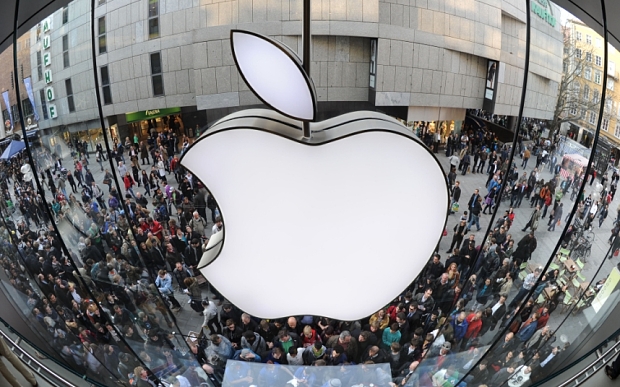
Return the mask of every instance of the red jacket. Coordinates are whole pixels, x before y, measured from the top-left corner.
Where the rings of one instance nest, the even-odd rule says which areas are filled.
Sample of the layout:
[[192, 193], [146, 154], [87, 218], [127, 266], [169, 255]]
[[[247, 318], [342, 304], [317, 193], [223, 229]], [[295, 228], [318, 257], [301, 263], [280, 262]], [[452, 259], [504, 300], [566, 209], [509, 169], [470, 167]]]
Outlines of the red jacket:
[[482, 320], [480, 319], [474, 321], [475, 313], [472, 313], [468, 315], [466, 319], [469, 325], [464, 337], [465, 339], [469, 339], [477, 337], [482, 327]]
[[126, 175], [123, 179], [125, 187], [126, 191], [127, 190], [133, 186], [134, 184], [133, 178], [129, 175]]
[[162, 231], [163, 229], [161, 225], [158, 221], [153, 220], [153, 223], [149, 227], [150, 232], [159, 239], [162, 240], [163, 240], [163, 233]]
[[536, 322], [537, 322], [537, 330], [540, 329], [542, 329], [547, 323], [549, 318], [549, 314], [542, 315], [543, 308], [540, 308], [537, 312], [539, 316], [540, 316]]

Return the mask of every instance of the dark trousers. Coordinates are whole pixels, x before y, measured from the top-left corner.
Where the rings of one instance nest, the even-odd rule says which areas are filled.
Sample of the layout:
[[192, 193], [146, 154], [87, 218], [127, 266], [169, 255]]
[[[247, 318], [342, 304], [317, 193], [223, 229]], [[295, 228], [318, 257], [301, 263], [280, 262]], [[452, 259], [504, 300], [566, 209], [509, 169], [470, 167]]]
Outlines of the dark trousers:
[[166, 296], [168, 300], [172, 305], [172, 306], [176, 308], [180, 308], [181, 307], [180, 303], [176, 299], [173, 294], [168, 294], [170, 295], [166, 295]]
[[613, 379], [617, 378], [620, 373], [620, 354], [610, 365], [606, 366], [605, 370], [609, 377]]
[[450, 253], [453, 249], [455, 245], [456, 246], [458, 247], [461, 243], [463, 239], [463, 236], [457, 234], [453, 236], [453, 239], [451, 245], [449, 249]]

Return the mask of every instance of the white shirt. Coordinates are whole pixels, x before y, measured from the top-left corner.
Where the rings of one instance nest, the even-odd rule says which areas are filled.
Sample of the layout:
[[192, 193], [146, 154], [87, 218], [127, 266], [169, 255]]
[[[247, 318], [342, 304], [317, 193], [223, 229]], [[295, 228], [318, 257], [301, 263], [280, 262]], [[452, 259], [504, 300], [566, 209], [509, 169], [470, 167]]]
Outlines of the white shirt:
[[504, 304], [500, 304], [498, 301], [492, 308], [492, 312], [493, 314]]
[[555, 357], [555, 355], [552, 351], [548, 356], [540, 365], [542, 367], [543, 367]]
[[221, 231], [222, 231], [223, 227], [219, 228], [216, 223], [212, 228], [212, 235], [213, 235]]
[[523, 385], [530, 379], [531, 373], [525, 374], [524, 369], [525, 371], [525, 366], [520, 366], [510, 378], [508, 381], [508, 386], [511, 387], [519, 387]]
[[303, 360], [302, 356], [305, 349], [300, 347], [301, 348], [297, 348], [297, 354], [294, 358], [291, 354], [287, 354], [287, 360], [290, 366], [291, 365], [303, 365]]
[[81, 303], [81, 298], [80, 296], [74, 288], [73, 292], [71, 292], [71, 294], [74, 300], [79, 304]]
[[589, 214], [595, 215], [597, 213], [598, 209], [598, 208], [597, 204], [593, 204], [589, 212], [591, 213]]

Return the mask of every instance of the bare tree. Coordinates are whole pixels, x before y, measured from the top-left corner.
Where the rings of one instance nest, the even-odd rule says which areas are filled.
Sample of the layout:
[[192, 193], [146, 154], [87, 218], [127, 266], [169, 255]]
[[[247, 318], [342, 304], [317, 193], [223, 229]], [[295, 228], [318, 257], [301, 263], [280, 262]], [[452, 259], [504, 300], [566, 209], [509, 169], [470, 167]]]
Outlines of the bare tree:
[[[596, 57], [593, 46], [582, 41], [578, 41], [572, 36], [570, 27], [563, 26], [564, 38], [563, 72], [561, 81], [558, 88], [558, 96], [551, 125], [552, 132], [559, 131], [561, 124], [565, 122], [585, 120], [587, 112], [599, 113], [602, 91], [602, 87], [606, 87], [606, 81], [601, 76], [600, 85], [594, 82], [596, 70], [592, 66]], [[612, 101], [614, 97], [613, 92], [608, 89], [606, 95], [606, 100]], [[611, 109], [606, 106], [604, 118], [610, 119]]]

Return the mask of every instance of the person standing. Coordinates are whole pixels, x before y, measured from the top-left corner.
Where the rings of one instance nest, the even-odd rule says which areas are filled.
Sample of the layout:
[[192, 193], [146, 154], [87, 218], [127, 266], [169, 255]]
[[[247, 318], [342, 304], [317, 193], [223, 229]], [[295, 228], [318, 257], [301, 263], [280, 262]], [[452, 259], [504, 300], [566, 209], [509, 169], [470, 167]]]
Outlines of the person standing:
[[599, 215], [599, 229], [608, 215], [608, 204], [606, 204], [600, 212]]
[[466, 152], [462, 160], [462, 175], [466, 175], [468, 169], [471, 162], [471, 160], [470, 156], [468, 152]]
[[548, 231], [554, 231], [555, 229], [556, 224], [558, 224], [562, 218], [563, 208], [563, 203], [560, 203], [554, 211], [553, 215], [550, 220], [550, 224], [548, 228]]
[[455, 246], [459, 247], [462, 242], [465, 232], [466, 226], [466, 222], [465, 220], [461, 220], [459, 224], [455, 225], [454, 229], [454, 233], [452, 241], [450, 247], [447, 252], [448, 253], [452, 252], [452, 251]]
[[469, 231], [474, 224], [476, 225], [478, 231], [482, 230], [481, 229], [479, 222], [479, 218], [480, 214], [482, 211], [482, 199], [478, 194], [476, 202], [473, 205], [470, 212], [471, 218], [468, 224], [467, 223], [467, 228], [466, 232], [470, 232]]
[[[535, 286], [539, 276], [540, 276], [540, 268], [536, 268], [533, 273], [528, 274], [525, 278], [523, 284], [521, 288], [515, 297], [511, 302], [508, 307], [510, 309], [514, 308], [530, 291]], [[526, 339], [521, 341], [527, 341], [531, 336]], [[532, 335], [534, 332], [531, 332]]]
[[525, 169], [527, 165], [527, 163], [531, 155], [531, 153], [528, 147], [527, 146], [523, 154], [523, 161], [521, 167]]
[[452, 209], [454, 206], [454, 204], [459, 202], [461, 194], [460, 182], [456, 181], [453, 188], [452, 189], [452, 200], [450, 206], [450, 214], [454, 214], [454, 212]]
[[472, 215], [471, 211], [473, 207], [479, 198], [481, 198], [480, 194], [478, 189], [475, 189], [474, 192], [470, 198], [468, 202], [468, 208], [470, 212], [469, 216], [468, 221], [470, 221], [472, 217]]
[[540, 216], [540, 206], [537, 205], [535, 209], [532, 213], [526, 225], [522, 230], [524, 232], [526, 231], [528, 227], [531, 228], [532, 231], [536, 231], [539, 222]]

